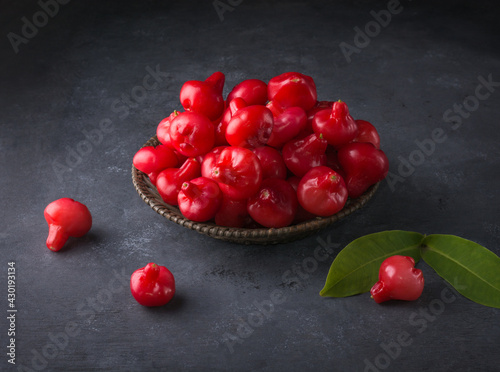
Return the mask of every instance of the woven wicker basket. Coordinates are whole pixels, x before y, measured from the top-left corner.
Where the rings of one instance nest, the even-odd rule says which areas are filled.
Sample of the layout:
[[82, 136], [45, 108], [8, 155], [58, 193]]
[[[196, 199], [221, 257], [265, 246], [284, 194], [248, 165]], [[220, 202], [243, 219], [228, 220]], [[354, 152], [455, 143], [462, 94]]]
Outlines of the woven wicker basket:
[[[372, 186], [362, 195], [355, 199], [349, 199], [343, 209], [335, 215], [326, 218], [318, 217], [309, 221], [281, 228], [236, 228], [220, 226], [213, 223], [203, 223], [195, 222], [185, 218], [180, 212], [177, 207], [166, 204], [161, 198], [156, 188], [150, 181], [147, 175], [132, 166], [132, 177], [134, 186], [143, 201], [159, 214], [171, 221], [189, 229], [193, 230], [210, 237], [240, 244], [275, 244], [284, 243], [297, 240], [313, 234], [322, 229], [345, 217], [365, 205], [368, 200], [374, 195], [379, 185], [378, 183]], [[155, 136], [145, 143], [144, 146], [156, 146], [160, 143]]]

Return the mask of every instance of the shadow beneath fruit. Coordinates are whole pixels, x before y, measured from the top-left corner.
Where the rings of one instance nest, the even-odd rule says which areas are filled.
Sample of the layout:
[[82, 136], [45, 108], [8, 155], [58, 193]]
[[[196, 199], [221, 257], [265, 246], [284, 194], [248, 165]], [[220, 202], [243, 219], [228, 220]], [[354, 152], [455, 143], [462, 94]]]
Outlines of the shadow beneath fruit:
[[61, 253], [69, 251], [88, 250], [93, 246], [99, 243], [101, 239], [101, 234], [97, 231], [91, 231], [84, 236], [79, 238], [69, 237], [64, 246], [57, 252]]
[[149, 307], [145, 307], [146, 311], [157, 314], [166, 313], [172, 314], [178, 312], [182, 309], [186, 302], [185, 297], [180, 294], [176, 293], [170, 302], [163, 306]]

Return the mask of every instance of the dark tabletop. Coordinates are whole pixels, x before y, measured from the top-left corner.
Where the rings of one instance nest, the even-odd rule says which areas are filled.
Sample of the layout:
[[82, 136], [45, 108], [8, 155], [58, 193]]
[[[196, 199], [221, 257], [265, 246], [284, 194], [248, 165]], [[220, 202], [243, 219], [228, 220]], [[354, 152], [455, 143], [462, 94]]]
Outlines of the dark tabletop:
[[[0, 179], [1, 297], [1, 371], [19, 371], [500, 371], [500, 310], [482, 306], [459, 295], [425, 263], [419, 263], [426, 280], [424, 292], [417, 301], [376, 305], [368, 294], [336, 299], [318, 296], [335, 255], [352, 240], [369, 233], [397, 229], [458, 235], [477, 242], [499, 255], [500, 137], [500, 98], [499, 7], [495, 1], [398, 2], [332, 1], [76, 1], [1, 1]], [[132, 156], [155, 133], [158, 122], [179, 107], [178, 93], [185, 80], [202, 80], [217, 70], [226, 73], [225, 95], [245, 77], [267, 80], [286, 71], [298, 71], [314, 78], [320, 100], [345, 100], [355, 118], [369, 120], [378, 128], [390, 165], [391, 176], [364, 208], [313, 236], [291, 243], [272, 246], [246, 246], [215, 240], [169, 222], [144, 203], [134, 189], [130, 173]], [[48, 229], [42, 213], [47, 203], [66, 196], [87, 204], [94, 218], [92, 231], [83, 238], [72, 240], [57, 254], [44, 247]], [[177, 295], [166, 307], [151, 309], [142, 307], [131, 296], [128, 282], [132, 272], [150, 261], [167, 266], [177, 279]], [[15, 365], [8, 363], [7, 279], [8, 263], [15, 262], [16, 278]]]

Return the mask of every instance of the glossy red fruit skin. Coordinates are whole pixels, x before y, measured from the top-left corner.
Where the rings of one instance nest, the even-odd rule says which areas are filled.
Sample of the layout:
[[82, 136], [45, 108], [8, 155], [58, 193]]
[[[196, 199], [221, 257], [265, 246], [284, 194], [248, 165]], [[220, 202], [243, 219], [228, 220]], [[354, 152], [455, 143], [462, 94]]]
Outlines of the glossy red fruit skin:
[[284, 161], [288, 169], [296, 176], [301, 177], [307, 173], [311, 168], [326, 164], [326, 150], [328, 145], [325, 139], [321, 136], [314, 133], [304, 138], [290, 141], [282, 148], [282, 153]]
[[199, 177], [183, 183], [178, 195], [178, 205], [181, 212], [187, 219], [198, 222], [204, 222], [214, 218], [222, 202], [222, 193], [217, 183], [209, 178], [203, 177]]
[[297, 191], [298, 200], [300, 204], [304, 209], [317, 216], [328, 217], [333, 215], [342, 210], [346, 203], [348, 196], [348, 192], [342, 177], [337, 173], [331, 169], [325, 166], [319, 166], [312, 169], [303, 176], [298, 186]]
[[331, 111], [334, 103], [334, 101], [317, 101], [315, 105], [315, 106], [306, 112], [307, 116], [307, 125], [312, 127], [312, 121], [314, 117], [314, 116], [317, 112], [322, 111], [328, 109]]
[[228, 147], [229, 146], [218, 146], [213, 148], [213, 149], [203, 156], [203, 159], [201, 163], [201, 175], [205, 177], [211, 178], [212, 170], [215, 166], [220, 156], [220, 154], [224, 149]]
[[233, 115], [241, 108], [248, 106], [244, 99], [239, 97], [236, 97], [229, 102], [227, 107], [225, 110], [220, 122], [216, 127], [215, 132], [215, 146], [219, 146], [230, 145], [226, 138], [227, 127], [232, 118]]
[[214, 145], [215, 147], [220, 146], [225, 146], [229, 145], [229, 144], [226, 139], [225, 135], [227, 126], [228, 123], [231, 118], [231, 113], [229, 109], [230, 108], [226, 108], [222, 117], [220, 121], [215, 125], [214, 124], [215, 130], [215, 134]]
[[170, 135], [170, 126], [172, 121], [175, 117], [179, 115], [178, 111], [174, 110], [169, 116], [165, 118], [158, 124], [156, 133], [157, 135], [158, 140], [163, 144], [173, 149], [174, 148], [171, 142]]
[[92, 217], [90, 212], [85, 205], [71, 198], [62, 198], [52, 202], [45, 207], [44, 215], [49, 228], [49, 232], [46, 244], [49, 249], [53, 251], [59, 251], [64, 245], [69, 237], [81, 237], [89, 232], [92, 226]]
[[415, 261], [412, 257], [399, 255], [386, 258], [381, 265], [379, 272], [379, 280], [372, 288], [370, 292], [376, 303], [381, 303], [393, 299], [400, 300], [413, 301], [419, 298], [423, 292], [424, 284], [424, 279], [422, 271], [415, 268]]
[[201, 176], [200, 162], [195, 158], [188, 158], [182, 165], [180, 168], [168, 168], [159, 173], [156, 180], [156, 187], [159, 194], [163, 201], [166, 203], [174, 206], [178, 204], [178, 194], [183, 183]]
[[306, 112], [300, 107], [291, 107], [284, 109], [280, 107], [276, 107], [273, 102], [269, 102], [267, 106], [273, 112], [274, 122], [273, 128], [269, 139], [267, 145], [278, 148], [282, 148], [284, 144], [295, 138], [300, 132], [304, 130], [307, 124], [307, 119]]
[[133, 165], [139, 170], [147, 174], [158, 173], [167, 168], [174, 167], [178, 164], [178, 159], [173, 150], [169, 146], [161, 144], [155, 147], [153, 146], [147, 146], [143, 147], [137, 151], [133, 158]]
[[222, 203], [218, 211], [215, 216], [215, 223], [220, 226], [233, 227], [239, 228], [244, 227], [249, 223], [250, 218], [247, 209], [247, 199], [243, 199], [237, 200], [229, 198], [225, 195], [223, 195]]
[[351, 198], [356, 198], [362, 195], [369, 187], [382, 180], [387, 176], [389, 169], [389, 162], [385, 154], [382, 150], [376, 149], [374, 145], [370, 143], [357, 142], [348, 144], [340, 148], [337, 154], [338, 160], [345, 173], [345, 182]]
[[135, 271], [131, 276], [130, 283], [130, 289], [133, 296], [140, 305], [151, 307], [162, 306], [168, 303], [173, 297], [175, 293], [175, 280], [173, 274], [164, 266], [157, 265], [154, 263], [149, 263], [148, 265]]
[[261, 105], [254, 105], [238, 109], [233, 115], [226, 128], [226, 140], [230, 145], [248, 148], [255, 148], [265, 145], [268, 141], [272, 131], [274, 123], [273, 116], [270, 110]]
[[275, 178], [286, 179], [288, 171], [282, 156], [280, 152], [276, 149], [268, 146], [263, 146], [252, 150], [259, 159], [262, 169], [263, 179], [270, 178]]
[[171, 142], [175, 149], [180, 153], [188, 157], [194, 157], [205, 154], [213, 148], [215, 140], [215, 130], [213, 124], [206, 116], [193, 112], [184, 112], [176, 116], [172, 122], [169, 129]]
[[286, 72], [271, 79], [268, 84], [268, 100], [277, 102], [284, 108], [297, 106], [302, 108], [307, 111], [316, 105], [317, 95], [316, 86], [313, 79], [309, 76], [296, 72]]
[[247, 210], [251, 217], [258, 223], [263, 226], [270, 228], [279, 228], [287, 226], [293, 222], [298, 206], [297, 196], [295, 191], [291, 185], [285, 180], [276, 178], [269, 178], [263, 180], [259, 191], [253, 196], [248, 199]]
[[212, 121], [216, 120], [221, 117], [224, 110], [225, 103], [222, 94], [225, 78], [224, 74], [220, 72], [216, 72], [204, 81], [192, 80], [185, 82], [182, 87], [180, 93], [180, 100], [181, 104], [186, 111], [196, 112], [205, 116]]
[[148, 177], [151, 183], [152, 184], [156, 186], [157, 176], [158, 178], [159, 172], [153, 172], [149, 174], [148, 173]]
[[228, 95], [226, 101], [228, 103], [235, 98], [239, 97], [243, 99], [248, 105], [265, 105], [268, 99], [267, 96], [267, 85], [264, 81], [257, 79], [247, 79], [237, 84], [231, 91]]
[[358, 135], [358, 128], [354, 120], [350, 114], [347, 105], [343, 101], [334, 102], [331, 110], [326, 109], [318, 112], [314, 115], [312, 122], [312, 127], [315, 133], [323, 135], [329, 145], [338, 148], [352, 141]]
[[222, 151], [211, 173], [210, 178], [216, 181], [224, 194], [231, 199], [245, 199], [253, 195], [258, 191], [262, 181], [262, 168], [259, 159], [251, 150], [241, 147], [229, 146]]
[[[298, 203], [298, 206], [296, 214], [292, 224], [296, 224], [310, 220], [311, 220], [316, 217], [316, 215], [306, 210]], [[298, 186], [301, 180], [301, 178], [296, 176], [292, 176], [287, 179], [287, 180], [297, 193]]]
[[353, 140], [353, 142], [367, 142], [371, 143], [378, 149], [380, 149], [380, 137], [374, 125], [367, 121], [363, 120], [355, 120], [356, 124], [358, 128], [358, 132], [357, 136]]

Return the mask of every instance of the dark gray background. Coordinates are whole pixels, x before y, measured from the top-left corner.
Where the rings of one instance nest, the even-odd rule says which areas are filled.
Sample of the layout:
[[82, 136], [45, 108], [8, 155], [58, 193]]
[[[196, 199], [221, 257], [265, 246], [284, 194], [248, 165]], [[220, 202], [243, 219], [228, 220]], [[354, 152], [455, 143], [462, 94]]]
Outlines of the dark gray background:
[[[45, 23], [37, 1], [1, 1], [0, 137], [1, 207], [0, 233], [2, 254], [0, 269], [1, 311], [7, 309], [6, 277], [8, 261], [15, 261], [17, 277], [16, 367], [6, 362], [7, 321], [0, 321], [1, 370], [113, 371], [366, 371], [499, 371], [500, 312], [455, 295], [447, 284], [423, 262], [419, 264], [427, 281], [423, 295], [416, 302], [376, 305], [368, 294], [338, 300], [318, 296], [335, 255], [353, 239], [377, 231], [399, 229], [430, 233], [456, 234], [479, 243], [499, 254], [500, 120], [499, 8], [495, 1], [402, 2], [388, 24], [347, 62], [339, 46], [343, 42], [353, 45], [357, 27], [363, 29], [374, 19], [370, 12], [387, 9], [387, 2], [349, 1], [234, 1], [220, 18], [212, 1], [70, 1], [15, 50], [8, 38], [9, 32], [22, 36], [23, 19]], [[158, 122], [179, 106], [178, 93], [185, 80], [205, 78], [216, 70], [226, 73], [225, 95], [238, 82], [246, 78], [268, 79], [286, 71], [299, 71], [315, 78], [320, 100], [346, 100], [354, 117], [372, 121], [381, 133], [382, 147], [391, 162], [391, 173], [403, 178], [391, 187], [386, 181], [366, 207], [317, 235], [293, 243], [274, 246], [241, 246], [214, 240], [168, 222], [143, 203], [132, 186], [130, 171], [133, 153], [154, 134]], [[55, 254], [45, 247], [47, 228], [42, 212], [46, 205], [59, 197], [71, 197], [86, 204], [95, 218], [91, 233]], [[151, 261], [168, 266], [177, 280], [177, 296], [167, 307], [149, 310], [137, 304], [130, 294], [127, 281], [133, 271]], [[418, 159], [418, 142], [428, 143], [437, 127], [447, 138]], [[156, 87], [140, 97], [148, 69], [160, 71]], [[97, 130], [101, 122], [110, 124], [107, 132], [89, 147], [84, 134]], [[269, 303], [275, 293], [285, 297], [259, 318], [257, 305]], [[478, 90], [483, 99], [474, 99], [480, 77], [489, 78], [498, 85]], [[468, 108], [462, 117], [442, 117], [465, 102]], [[322, 240], [332, 252], [323, 261], [315, 252]], [[226, 335], [244, 336], [231, 347], [225, 340]], [[411, 159], [418, 164], [412, 171], [402, 165]], [[136, 101], [123, 102], [135, 94]]]

